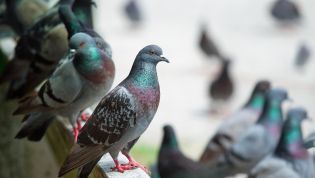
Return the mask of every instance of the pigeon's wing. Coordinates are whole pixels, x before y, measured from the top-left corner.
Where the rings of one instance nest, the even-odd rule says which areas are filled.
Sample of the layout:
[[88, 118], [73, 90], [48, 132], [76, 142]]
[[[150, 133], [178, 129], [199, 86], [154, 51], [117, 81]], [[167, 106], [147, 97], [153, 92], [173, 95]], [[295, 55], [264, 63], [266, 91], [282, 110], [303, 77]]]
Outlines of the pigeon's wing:
[[271, 145], [269, 136], [266, 132], [266, 130], [262, 127], [264, 126], [256, 125], [247, 130], [242, 136], [239, 141], [232, 145], [231, 149], [229, 150], [227, 156], [226, 154], [226, 159], [231, 163], [235, 165], [247, 165], [253, 163], [255, 163], [260, 160], [269, 153], [272, 146]]
[[90, 118], [81, 130], [78, 139], [76, 146], [74, 146], [60, 170], [59, 175], [60, 176], [76, 168], [87, 164], [95, 160], [101, 155], [105, 153], [108, 148], [115, 143], [125, 134], [127, 130], [135, 125], [136, 117], [135, 103], [133, 99], [131, 94], [123, 87], [118, 86], [107, 95], [101, 101]]
[[58, 68], [52, 75], [43, 85], [38, 93], [34, 96], [28, 97], [22, 100], [21, 104], [14, 114], [19, 114], [28, 113], [32, 111], [38, 111], [48, 109], [53, 109], [63, 107], [71, 103], [80, 96], [82, 90], [83, 84], [80, 76], [73, 65], [72, 61], [68, 61]]
[[241, 135], [257, 120], [258, 116], [259, 115], [252, 110], [248, 109], [241, 109], [241, 110], [232, 115], [224, 120], [224, 122], [220, 125], [218, 130], [208, 143], [206, 148], [201, 156], [200, 161], [203, 162], [215, 161], [215, 157], [216, 158], [221, 154], [230, 148], [233, 143], [238, 140]]
[[125, 88], [121, 86], [119, 86], [116, 88], [106, 96], [102, 100], [96, 108], [90, 119], [82, 129], [78, 137], [78, 143], [82, 145], [86, 145], [101, 144], [105, 146], [105, 147], [109, 147], [120, 139], [126, 132], [130, 128], [134, 127], [136, 123], [136, 103], [131, 93]]

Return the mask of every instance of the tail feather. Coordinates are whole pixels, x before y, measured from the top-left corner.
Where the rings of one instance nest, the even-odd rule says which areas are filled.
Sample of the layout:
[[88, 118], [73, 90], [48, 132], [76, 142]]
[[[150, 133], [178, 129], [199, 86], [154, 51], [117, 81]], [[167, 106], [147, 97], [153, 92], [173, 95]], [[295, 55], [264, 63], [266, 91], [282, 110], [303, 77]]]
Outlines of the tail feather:
[[100, 157], [106, 152], [103, 148], [105, 146], [101, 145], [83, 146], [81, 147], [77, 144], [75, 144], [71, 150], [70, 154], [68, 156], [60, 169], [58, 176], [60, 177], [74, 169], [85, 165], [88, 167], [86, 168], [90, 168], [90, 165], [88, 165], [86, 165], [95, 161], [96, 159]]
[[44, 135], [49, 125], [53, 120], [55, 117], [55, 116], [51, 114], [41, 113], [37, 113], [33, 114], [30, 114], [24, 117], [23, 119], [23, 123], [22, 127], [18, 133], [17, 134], [15, 138], [19, 139], [27, 137], [30, 141], [39, 141]]
[[79, 172], [77, 178], [88, 178], [89, 174], [90, 174], [97, 163], [102, 157], [101, 155], [100, 157], [99, 157], [93, 161], [87, 164], [80, 168], [78, 172]]
[[19, 101], [19, 106], [13, 113], [13, 115], [26, 114], [27, 114], [41, 107], [41, 101], [37, 94], [33, 93], [32, 94], [24, 98]]

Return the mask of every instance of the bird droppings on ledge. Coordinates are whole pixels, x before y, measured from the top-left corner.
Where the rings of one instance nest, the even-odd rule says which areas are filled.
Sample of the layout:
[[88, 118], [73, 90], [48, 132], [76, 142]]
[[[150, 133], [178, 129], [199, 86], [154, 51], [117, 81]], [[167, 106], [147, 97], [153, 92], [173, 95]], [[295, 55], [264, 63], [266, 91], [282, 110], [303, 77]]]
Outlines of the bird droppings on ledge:
[[[105, 177], [112, 178], [149, 178], [151, 177], [142, 170], [143, 169], [138, 168], [130, 170], [127, 170], [123, 173], [118, 172], [116, 171], [112, 171], [111, 168], [115, 166], [115, 165], [112, 159], [109, 154], [105, 154], [98, 163], [99, 168], [103, 170], [101, 171], [106, 175], [102, 175]], [[120, 153], [118, 157], [118, 161], [122, 164], [126, 164], [128, 163], [128, 159]]]

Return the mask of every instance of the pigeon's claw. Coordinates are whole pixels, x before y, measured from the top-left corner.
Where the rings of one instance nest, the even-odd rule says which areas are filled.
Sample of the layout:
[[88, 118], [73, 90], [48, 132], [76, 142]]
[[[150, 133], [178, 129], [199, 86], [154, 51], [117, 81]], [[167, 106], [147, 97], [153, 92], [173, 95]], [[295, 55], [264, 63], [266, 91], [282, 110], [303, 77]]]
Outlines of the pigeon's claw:
[[79, 120], [77, 120], [76, 124], [78, 125], [75, 127], [73, 127], [73, 130], [74, 140], [76, 143], [79, 133], [79, 132], [82, 127], [82, 126]]
[[119, 163], [117, 159], [114, 159], [115, 167], [111, 168], [112, 171], [117, 171], [122, 173], [126, 170], [130, 170], [132, 168], [128, 166], [124, 166]]
[[89, 119], [91, 115], [89, 113], [83, 112], [80, 117], [80, 120], [85, 122]]
[[125, 153], [124, 154], [127, 158], [129, 162], [128, 164], [122, 165], [128, 167], [129, 167], [133, 169], [135, 168], [139, 168], [146, 172], [146, 173], [150, 174], [150, 172], [147, 168], [136, 161], [129, 155], [129, 154]]

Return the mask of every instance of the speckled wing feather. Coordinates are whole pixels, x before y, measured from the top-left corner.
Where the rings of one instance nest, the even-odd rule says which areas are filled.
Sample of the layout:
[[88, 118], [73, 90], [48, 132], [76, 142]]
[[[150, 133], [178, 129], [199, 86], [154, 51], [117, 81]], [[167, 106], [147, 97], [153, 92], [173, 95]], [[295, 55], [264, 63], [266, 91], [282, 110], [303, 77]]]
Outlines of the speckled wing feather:
[[124, 86], [119, 86], [107, 95], [100, 103], [96, 108], [90, 119], [82, 129], [78, 138], [78, 143], [81, 145], [86, 145], [101, 144], [107, 146], [111, 145], [119, 140], [129, 128], [134, 127], [136, 123], [136, 103], [132, 96]]

